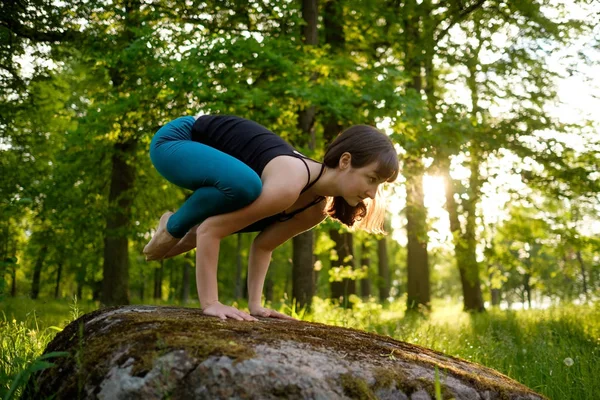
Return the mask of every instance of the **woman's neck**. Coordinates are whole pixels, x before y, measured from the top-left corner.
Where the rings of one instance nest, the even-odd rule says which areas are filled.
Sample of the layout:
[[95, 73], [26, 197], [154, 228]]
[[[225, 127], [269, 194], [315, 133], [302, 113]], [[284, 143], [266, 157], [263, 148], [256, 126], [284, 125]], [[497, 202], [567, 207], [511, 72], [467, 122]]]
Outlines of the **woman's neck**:
[[[324, 166], [323, 172], [319, 178], [311, 187], [307, 192], [313, 195], [329, 197], [338, 196], [340, 192], [335, 177], [335, 170]], [[323, 164], [315, 162], [311, 160], [307, 160], [310, 169], [311, 183], [319, 176]]]

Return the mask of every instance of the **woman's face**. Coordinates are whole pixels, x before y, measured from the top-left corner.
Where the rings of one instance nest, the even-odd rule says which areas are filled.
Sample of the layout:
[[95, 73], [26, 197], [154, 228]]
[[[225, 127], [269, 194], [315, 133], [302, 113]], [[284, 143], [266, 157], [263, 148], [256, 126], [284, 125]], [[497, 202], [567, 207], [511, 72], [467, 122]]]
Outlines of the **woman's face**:
[[350, 156], [346, 161], [345, 155], [350, 153], [344, 153], [340, 159], [340, 170], [342, 174], [340, 179], [342, 195], [348, 204], [355, 206], [364, 199], [369, 198], [373, 199], [377, 193], [379, 185], [386, 180], [376, 174], [376, 170], [378, 166], [377, 161], [359, 168], [353, 168], [350, 164]]

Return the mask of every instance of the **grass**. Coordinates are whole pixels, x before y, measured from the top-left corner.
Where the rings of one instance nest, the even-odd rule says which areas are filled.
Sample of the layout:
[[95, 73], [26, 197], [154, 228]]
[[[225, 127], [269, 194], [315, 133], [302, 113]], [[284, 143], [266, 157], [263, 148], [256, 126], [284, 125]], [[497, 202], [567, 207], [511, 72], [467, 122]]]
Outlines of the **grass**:
[[[598, 376], [600, 361], [600, 306], [566, 306], [542, 310], [512, 311], [490, 310], [483, 314], [472, 315], [461, 312], [460, 305], [434, 304], [432, 313], [426, 317], [405, 315], [403, 302], [399, 301], [384, 307], [374, 301], [363, 301], [354, 297], [352, 310], [337, 307], [328, 300], [315, 298], [312, 314], [301, 315], [304, 320], [355, 328], [391, 336], [397, 339], [430, 348], [496, 369], [551, 399], [571, 399], [575, 400], [594, 399], [600, 391], [600, 380]], [[91, 311], [97, 307], [95, 303], [69, 300], [43, 302], [20, 298], [4, 300], [0, 305], [3, 311], [0, 315], [0, 398], [17, 398], [28, 373], [36, 369], [51, 367], [51, 360], [43, 360], [39, 358], [47, 344], [60, 329], [83, 313]], [[294, 311], [283, 305], [289, 314]]]
[[472, 315], [461, 311], [461, 305], [434, 304], [432, 313], [426, 318], [418, 316], [407, 316], [401, 303], [392, 304], [386, 311], [378, 303], [355, 300], [359, 307], [354, 312], [333, 307], [329, 301], [317, 300], [311, 319], [317, 322], [342, 324], [346, 326], [387, 335], [396, 339], [416, 344], [487, 366], [507, 375], [551, 399], [571, 399], [576, 400], [597, 399], [600, 392], [600, 318], [600, 305], [588, 306], [566, 306], [542, 310], [504, 311], [493, 309], [485, 313]]

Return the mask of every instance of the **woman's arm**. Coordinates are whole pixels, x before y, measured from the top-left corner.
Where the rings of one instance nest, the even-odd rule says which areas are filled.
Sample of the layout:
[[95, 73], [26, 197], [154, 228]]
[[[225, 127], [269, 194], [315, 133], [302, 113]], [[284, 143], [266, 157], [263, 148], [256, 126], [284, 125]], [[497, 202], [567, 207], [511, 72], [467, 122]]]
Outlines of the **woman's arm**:
[[[231, 307], [222, 306], [218, 301], [217, 271], [219, 248], [221, 239], [257, 221], [280, 212], [291, 206], [297, 199], [304, 184], [305, 176], [295, 163], [297, 160], [282, 156], [282, 160], [276, 159], [272, 162], [278, 161], [275, 165], [274, 172], [265, 176], [261, 194], [256, 200], [244, 208], [229, 213], [213, 216], [201, 223], [197, 229], [196, 243], [197, 247], [196, 260], [196, 274], [198, 294], [201, 305], [206, 314], [218, 316], [222, 318], [230, 317], [239, 319], [241, 312]], [[285, 170], [285, 174], [280, 172]]]
[[286, 221], [273, 224], [259, 234], [255, 239], [251, 247], [249, 259], [248, 274], [249, 308], [253, 315], [270, 316], [268, 315], [262, 315], [264, 310], [261, 306], [261, 299], [264, 282], [270, 262], [273, 250], [291, 238], [305, 231], [310, 229], [321, 222], [325, 217], [324, 209], [325, 205], [324, 201], [296, 215], [291, 219]]

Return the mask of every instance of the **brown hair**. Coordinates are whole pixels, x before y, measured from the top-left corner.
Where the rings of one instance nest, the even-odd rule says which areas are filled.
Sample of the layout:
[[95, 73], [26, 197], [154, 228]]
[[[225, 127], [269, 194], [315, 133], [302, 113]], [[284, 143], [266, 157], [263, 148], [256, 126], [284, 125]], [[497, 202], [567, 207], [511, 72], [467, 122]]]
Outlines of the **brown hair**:
[[[355, 125], [342, 132], [327, 148], [323, 163], [329, 168], [334, 169], [338, 167], [340, 159], [343, 153], [347, 152], [351, 154], [351, 167], [360, 168], [375, 162], [379, 163], [375, 173], [389, 182], [395, 181], [399, 172], [398, 156], [390, 139], [383, 133], [372, 126], [364, 125]], [[349, 227], [353, 227], [374, 233], [384, 233], [383, 226], [385, 215], [385, 205], [379, 190], [374, 199], [366, 199], [354, 206], [349, 205], [342, 196], [330, 198], [327, 205], [327, 214], [331, 217], [338, 220]]]

